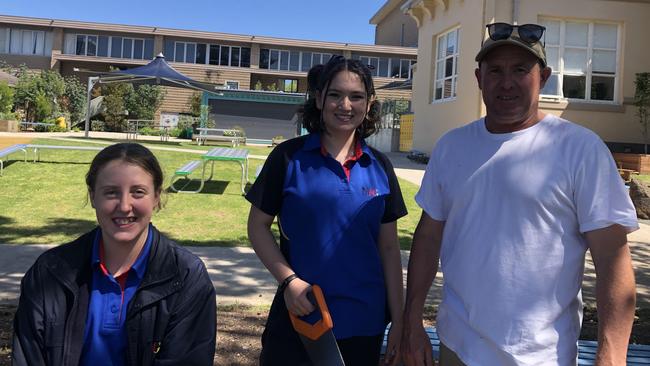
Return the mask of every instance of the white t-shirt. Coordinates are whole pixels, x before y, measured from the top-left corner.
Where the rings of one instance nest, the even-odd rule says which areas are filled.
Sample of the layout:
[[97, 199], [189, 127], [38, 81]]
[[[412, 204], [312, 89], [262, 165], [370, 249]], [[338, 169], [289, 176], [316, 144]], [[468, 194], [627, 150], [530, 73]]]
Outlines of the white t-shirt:
[[441, 138], [432, 152], [416, 201], [431, 218], [445, 222], [441, 252], [441, 269], [444, 274], [443, 298], [438, 312], [437, 327], [441, 340], [468, 365], [575, 365], [577, 356], [577, 346], [582, 316], [581, 286], [587, 245], [582, 233], [616, 224], [626, 227], [629, 232], [638, 229], [635, 209], [618, 173], [610, 152], [599, 137], [590, 130], [548, 114], [542, 121], [527, 129], [507, 134], [491, 134], [487, 130], [483, 119], [451, 131]]

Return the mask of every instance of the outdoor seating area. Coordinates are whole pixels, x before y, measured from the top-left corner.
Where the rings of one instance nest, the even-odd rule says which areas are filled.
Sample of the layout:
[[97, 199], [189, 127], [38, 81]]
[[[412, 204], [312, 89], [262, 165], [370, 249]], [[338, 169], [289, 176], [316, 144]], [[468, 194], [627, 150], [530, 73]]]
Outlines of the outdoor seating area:
[[126, 140], [137, 140], [139, 135], [141, 134], [141, 129], [145, 128], [149, 128], [160, 131], [159, 132], [160, 141], [166, 142], [169, 141], [169, 131], [170, 127], [166, 125], [158, 124], [153, 120], [127, 120], [126, 129], [125, 127], [126, 135]]
[[[194, 160], [187, 163], [175, 171], [174, 175], [170, 184], [170, 188], [175, 192], [180, 193], [198, 193], [202, 191], [206, 182], [212, 179], [214, 172], [214, 164], [218, 161], [231, 161], [238, 162], [241, 167], [241, 192], [245, 195], [245, 187], [248, 180], [248, 155], [249, 151], [245, 149], [235, 149], [220, 147], [212, 149], [201, 156], [201, 160]], [[184, 190], [194, 180], [188, 179], [190, 173], [202, 166], [202, 170], [199, 187], [194, 190]], [[174, 185], [182, 178], [185, 178], [187, 181], [182, 187], [178, 188]], [[210, 164], [210, 175], [206, 179], [206, 169], [208, 164]]]
[[21, 131], [34, 131], [35, 127], [39, 127], [47, 128], [53, 126], [55, 125], [51, 123], [33, 122], [19, 122], [20, 127]]
[[197, 145], [205, 145], [208, 140], [219, 141], [225, 141], [230, 143], [232, 147], [236, 147], [245, 142], [246, 138], [242, 136], [241, 131], [234, 129], [201, 128], [197, 128], [198, 134], [194, 135], [196, 139]]

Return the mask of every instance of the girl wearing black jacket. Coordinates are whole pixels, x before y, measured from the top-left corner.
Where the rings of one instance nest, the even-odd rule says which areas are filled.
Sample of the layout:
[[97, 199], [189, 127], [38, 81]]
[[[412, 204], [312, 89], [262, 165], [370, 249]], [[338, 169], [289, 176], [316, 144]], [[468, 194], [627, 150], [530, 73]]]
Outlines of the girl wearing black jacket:
[[215, 349], [216, 327], [216, 306], [215, 291], [202, 260], [161, 234], [151, 223], [152, 212], [160, 208], [163, 177], [159, 164], [151, 152], [140, 144], [122, 143], [107, 147], [94, 158], [86, 177], [90, 201], [95, 211], [99, 226], [72, 242], [49, 250], [39, 257], [23, 278], [19, 306], [15, 317], [12, 360], [12, 365], [87, 365], [100, 364], [125, 365], [212, 365]]

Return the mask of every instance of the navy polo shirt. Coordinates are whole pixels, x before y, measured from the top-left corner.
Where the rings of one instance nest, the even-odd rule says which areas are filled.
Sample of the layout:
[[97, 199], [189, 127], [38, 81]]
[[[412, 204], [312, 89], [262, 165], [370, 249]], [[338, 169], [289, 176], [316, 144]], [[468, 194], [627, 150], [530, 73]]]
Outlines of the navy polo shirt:
[[152, 241], [152, 232], [150, 224], [146, 242], [137, 259], [129, 270], [117, 278], [108, 272], [103, 263], [103, 251], [101, 247], [101, 230], [97, 231], [93, 246], [91, 259], [92, 273], [92, 280], [89, 304], [84, 334], [84, 340], [80, 365], [85, 366], [91, 366], [105, 364], [116, 366], [125, 364], [126, 349], [128, 340], [125, 327], [127, 308], [145, 274]]
[[290, 140], [276, 147], [269, 156], [260, 174], [246, 197], [253, 205], [269, 215], [277, 216], [281, 234], [281, 249], [289, 264], [299, 277], [308, 283], [321, 285], [334, 323], [334, 333], [337, 339], [359, 336], [373, 336], [383, 332], [386, 318], [386, 293], [383, 269], [378, 246], [380, 224], [394, 221], [407, 214], [397, 179], [389, 160], [380, 152], [370, 147], [360, 138], [362, 155], [349, 166], [349, 178], [343, 166], [330, 155], [321, 153], [321, 136], [315, 133]]

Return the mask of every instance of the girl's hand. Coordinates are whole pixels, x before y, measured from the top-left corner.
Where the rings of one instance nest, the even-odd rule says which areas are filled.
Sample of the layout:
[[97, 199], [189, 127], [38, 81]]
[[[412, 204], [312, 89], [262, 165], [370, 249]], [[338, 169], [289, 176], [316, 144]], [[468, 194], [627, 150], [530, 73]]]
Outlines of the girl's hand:
[[400, 346], [402, 334], [402, 326], [401, 322], [392, 322], [391, 326], [389, 330], [387, 344], [386, 352], [384, 358], [384, 365], [398, 365], [401, 358], [400, 350]]
[[307, 299], [307, 294], [311, 289], [311, 285], [297, 277], [289, 283], [285, 289], [283, 294], [287, 309], [296, 316], [303, 316], [308, 314], [315, 310], [314, 305]]

